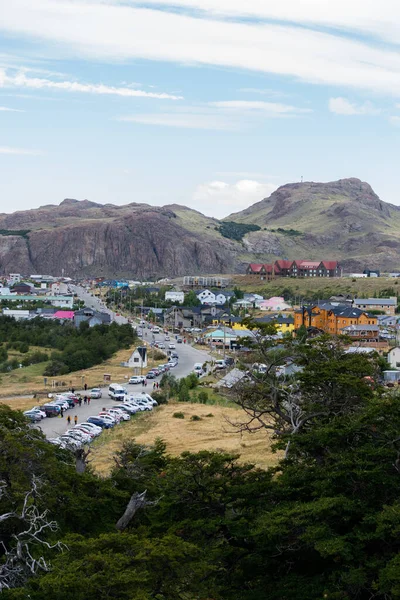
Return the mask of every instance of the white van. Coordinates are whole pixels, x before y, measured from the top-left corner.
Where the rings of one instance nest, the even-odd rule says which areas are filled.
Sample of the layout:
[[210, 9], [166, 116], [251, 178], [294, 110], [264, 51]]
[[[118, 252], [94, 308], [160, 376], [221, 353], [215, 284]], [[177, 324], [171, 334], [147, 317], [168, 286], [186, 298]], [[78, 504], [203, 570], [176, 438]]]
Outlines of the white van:
[[203, 373], [203, 364], [201, 363], [195, 363], [193, 370], [196, 374], [198, 374], [202, 375]]
[[112, 384], [109, 386], [108, 393], [109, 397], [113, 399], [123, 399], [127, 393], [126, 389], [119, 384]]

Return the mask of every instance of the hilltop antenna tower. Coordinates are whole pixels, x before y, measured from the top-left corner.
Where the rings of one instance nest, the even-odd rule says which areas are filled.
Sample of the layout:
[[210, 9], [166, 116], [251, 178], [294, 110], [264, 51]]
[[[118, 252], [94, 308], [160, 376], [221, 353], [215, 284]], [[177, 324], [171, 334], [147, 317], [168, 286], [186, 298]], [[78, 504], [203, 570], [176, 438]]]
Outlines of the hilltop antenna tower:
[[301, 176], [301, 183], [303, 183], [303, 176]]

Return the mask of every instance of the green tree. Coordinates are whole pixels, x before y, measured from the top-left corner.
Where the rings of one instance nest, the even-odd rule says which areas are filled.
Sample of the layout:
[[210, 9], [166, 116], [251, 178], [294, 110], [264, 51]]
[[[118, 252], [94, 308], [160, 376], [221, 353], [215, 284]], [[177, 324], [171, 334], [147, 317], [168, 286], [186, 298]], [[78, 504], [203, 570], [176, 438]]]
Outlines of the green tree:
[[184, 301], [184, 305], [190, 307], [194, 307], [201, 306], [201, 302], [198, 298], [196, 294], [193, 290], [192, 290], [185, 294]]

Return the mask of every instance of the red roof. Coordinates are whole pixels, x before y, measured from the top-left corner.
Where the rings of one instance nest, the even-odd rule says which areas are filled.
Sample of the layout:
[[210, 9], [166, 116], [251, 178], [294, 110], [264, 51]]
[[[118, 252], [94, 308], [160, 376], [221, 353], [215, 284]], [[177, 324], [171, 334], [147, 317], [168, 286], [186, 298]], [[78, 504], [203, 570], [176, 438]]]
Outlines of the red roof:
[[252, 271], [253, 272], [260, 272], [263, 266], [263, 264], [257, 264], [253, 263], [249, 265], [249, 267]]
[[54, 313], [53, 317], [56, 318], [63, 319], [67, 319], [72, 320], [74, 317], [74, 311], [64, 311], [60, 310], [55, 313]]
[[322, 263], [327, 270], [335, 270], [338, 266], [338, 262], [336, 261], [322, 261]]
[[292, 265], [294, 261], [286, 260], [277, 260], [275, 264], [281, 269], [289, 269]]
[[296, 264], [301, 268], [313, 268], [311, 269], [317, 268], [320, 266], [321, 262], [319, 261], [296, 261]]

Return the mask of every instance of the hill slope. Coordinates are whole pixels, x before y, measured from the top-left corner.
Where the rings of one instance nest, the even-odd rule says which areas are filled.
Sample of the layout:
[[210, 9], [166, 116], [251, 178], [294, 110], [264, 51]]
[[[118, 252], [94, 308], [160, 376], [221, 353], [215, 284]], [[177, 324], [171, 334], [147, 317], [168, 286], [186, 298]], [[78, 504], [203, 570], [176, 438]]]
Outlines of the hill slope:
[[273, 258], [277, 253], [290, 259], [299, 257], [340, 259], [348, 270], [369, 267], [388, 269], [400, 269], [400, 208], [381, 201], [368, 184], [353, 178], [327, 183], [316, 183], [310, 182], [290, 184], [281, 187], [269, 197], [241, 212], [232, 214], [225, 219], [243, 223], [254, 223], [262, 227], [263, 231], [250, 234], [245, 239], [248, 256], [255, 255], [259, 257]]
[[355, 178], [329, 183], [299, 183], [282, 186], [269, 197], [241, 212], [231, 215], [224, 220], [257, 225], [262, 229], [246, 234], [241, 242], [223, 237], [219, 231], [220, 222], [189, 208], [173, 204], [162, 207], [133, 203], [124, 206], [102, 205], [93, 202], [68, 199], [58, 205], [49, 205], [32, 210], [0, 215], [0, 273], [21, 272], [25, 274], [40, 273], [75, 276], [135, 277], [142, 278], [194, 274], [243, 272], [248, 262], [265, 262], [281, 258], [338, 258], [348, 270], [372, 267], [387, 270], [400, 269], [400, 208], [381, 201], [368, 184]]

